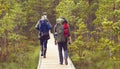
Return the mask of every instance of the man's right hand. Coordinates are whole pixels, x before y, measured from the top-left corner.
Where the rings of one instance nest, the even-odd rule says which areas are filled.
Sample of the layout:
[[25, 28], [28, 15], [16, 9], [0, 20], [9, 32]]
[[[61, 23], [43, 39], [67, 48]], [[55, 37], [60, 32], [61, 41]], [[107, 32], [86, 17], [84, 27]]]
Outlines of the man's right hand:
[[55, 45], [59, 44], [58, 43], [56, 39], [55, 41]]
[[72, 40], [70, 36], [69, 39], [69, 44], [72, 44]]

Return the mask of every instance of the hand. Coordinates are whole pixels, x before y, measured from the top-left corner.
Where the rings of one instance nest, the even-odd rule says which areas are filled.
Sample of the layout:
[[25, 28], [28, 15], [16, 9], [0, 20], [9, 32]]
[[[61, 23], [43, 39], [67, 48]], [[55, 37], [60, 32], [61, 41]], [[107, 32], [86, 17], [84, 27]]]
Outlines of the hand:
[[72, 44], [72, 40], [70, 36], [69, 39], [69, 44]]
[[69, 39], [68, 44], [72, 44], [72, 43]]
[[55, 45], [59, 44], [58, 43], [56, 39], [55, 41]]

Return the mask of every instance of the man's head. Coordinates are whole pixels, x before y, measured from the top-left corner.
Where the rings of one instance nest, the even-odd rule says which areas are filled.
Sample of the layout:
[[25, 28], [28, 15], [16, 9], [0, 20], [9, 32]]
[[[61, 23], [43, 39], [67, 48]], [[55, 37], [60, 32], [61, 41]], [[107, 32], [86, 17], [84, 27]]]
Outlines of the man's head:
[[43, 19], [48, 20], [47, 16], [47, 12], [43, 12], [42, 15], [41, 19]]
[[58, 18], [57, 20], [56, 18], [56, 23], [61, 24], [62, 24], [63, 20], [62, 18]]
[[64, 17], [60, 17], [63, 19], [63, 23], [68, 23], [66, 19]]

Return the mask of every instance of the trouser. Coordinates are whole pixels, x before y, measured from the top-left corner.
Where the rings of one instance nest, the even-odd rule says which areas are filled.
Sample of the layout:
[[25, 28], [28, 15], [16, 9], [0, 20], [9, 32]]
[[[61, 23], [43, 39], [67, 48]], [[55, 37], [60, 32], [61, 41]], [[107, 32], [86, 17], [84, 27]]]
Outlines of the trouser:
[[59, 55], [59, 59], [60, 63], [63, 63], [63, 55], [62, 51], [64, 51], [64, 59], [67, 59], [68, 57], [68, 52], [67, 41], [65, 42], [58, 42], [58, 47]]
[[41, 39], [40, 41], [41, 51], [41, 55], [46, 55], [47, 47], [47, 40], [45, 40]]

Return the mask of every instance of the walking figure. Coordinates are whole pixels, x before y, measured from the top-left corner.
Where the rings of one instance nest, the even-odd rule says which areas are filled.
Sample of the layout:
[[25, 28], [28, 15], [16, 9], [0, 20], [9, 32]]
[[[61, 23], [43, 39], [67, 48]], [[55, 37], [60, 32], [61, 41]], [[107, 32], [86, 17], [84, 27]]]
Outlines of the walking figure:
[[[68, 40], [71, 44], [70, 31], [70, 29], [66, 19], [64, 18], [58, 18], [56, 21], [56, 25], [54, 27], [54, 32], [55, 44], [58, 44], [59, 58], [60, 63], [62, 66], [63, 62], [63, 59], [65, 60], [65, 64], [68, 65], [68, 60], [67, 62], [68, 56], [68, 45], [67, 47]], [[64, 49], [64, 59], [63, 56], [62, 49], [63, 51]]]
[[48, 39], [50, 39], [49, 30], [51, 29], [51, 25], [48, 20], [47, 17], [47, 16], [44, 12], [43, 17], [42, 15], [40, 20], [38, 20], [38, 21], [35, 27], [35, 28], [39, 30], [39, 35], [38, 35], [40, 40], [41, 52], [41, 57], [42, 55], [45, 59], [46, 58], [46, 54], [47, 48]]

